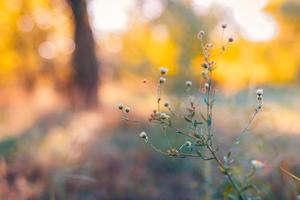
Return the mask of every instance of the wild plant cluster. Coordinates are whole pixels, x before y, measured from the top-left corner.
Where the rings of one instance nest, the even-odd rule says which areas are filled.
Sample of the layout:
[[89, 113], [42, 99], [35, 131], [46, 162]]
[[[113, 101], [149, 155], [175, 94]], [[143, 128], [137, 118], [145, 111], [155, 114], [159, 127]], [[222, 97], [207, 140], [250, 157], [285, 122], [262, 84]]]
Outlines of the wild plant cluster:
[[[195, 103], [195, 99], [190, 97], [186, 106], [184, 114], [178, 114], [169, 102], [162, 99], [162, 89], [167, 81], [168, 68], [162, 66], [159, 71], [160, 75], [157, 82], [155, 97], [157, 106], [150, 115], [148, 121], [151, 124], [159, 125], [163, 131], [165, 139], [167, 140], [167, 129], [172, 130], [170, 134], [176, 134], [184, 136], [187, 140], [181, 145], [176, 147], [168, 142], [169, 148], [164, 150], [156, 146], [152, 141], [148, 134], [143, 130], [138, 136], [155, 151], [165, 156], [179, 158], [196, 157], [202, 160], [214, 162], [218, 167], [219, 171], [223, 174], [227, 182], [232, 189], [227, 195], [226, 199], [238, 199], [243, 200], [260, 199], [260, 197], [252, 192], [257, 190], [256, 186], [251, 182], [251, 178], [255, 175], [256, 169], [264, 167], [264, 163], [257, 160], [252, 160], [249, 164], [251, 168], [250, 172], [244, 176], [241, 182], [234, 170], [235, 161], [231, 152], [229, 152], [223, 156], [220, 155], [219, 147], [216, 139], [217, 135], [213, 126], [213, 108], [215, 100], [215, 84], [212, 75], [217, 66], [218, 59], [235, 39], [227, 37], [227, 41], [223, 42], [224, 32], [228, 25], [222, 24], [222, 41], [220, 49], [214, 60], [211, 51], [215, 48], [213, 44], [204, 42], [205, 31], [200, 31], [197, 36], [201, 43], [201, 47], [204, 60], [201, 66], [201, 85], [200, 92], [203, 99], [206, 112], [202, 112], [196, 107], [200, 107]], [[261, 111], [263, 104], [263, 89], [256, 89], [257, 104], [252, 115], [245, 127], [240, 134], [244, 134], [250, 127], [257, 114]], [[139, 122], [132, 118], [130, 114], [132, 109], [119, 103], [118, 108], [123, 114], [122, 119], [129, 122]], [[175, 125], [175, 118], [179, 119], [191, 128], [187, 131], [183, 130]], [[186, 81], [185, 86], [187, 90], [193, 87], [192, 81]], [[147, 84], [147, 80], [144, 78], [144, 84]], [[254, 191], [248, 192], [250, 190]]]

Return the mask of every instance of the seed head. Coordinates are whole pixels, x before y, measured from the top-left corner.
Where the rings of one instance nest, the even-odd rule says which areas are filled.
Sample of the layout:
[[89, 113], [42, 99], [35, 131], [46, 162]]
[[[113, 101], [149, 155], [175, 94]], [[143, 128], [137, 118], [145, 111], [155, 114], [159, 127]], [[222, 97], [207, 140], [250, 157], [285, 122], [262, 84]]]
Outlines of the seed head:
[[118, 106], [119, 111], [120, 110], [123, 110], [124, 106], [121, 102]]
[[191, 87], [192, 86], [192, 82], [190, 81], [186, 81], [186, 83], [185, 83], [187, 87]]
[[160, 117], [162, 120], [169, 119], [171, 117], [165, 113], [160, 113]]
[[231, 36], [228, 40], [228, 42], [232, 43], [234, 40]]
[[260, 109], [262, 108], [263, 102], [263, 89], [257, 89], [256, 93], [257, 95], [257, 100], [258, 104], [257, 102], [257, 108]]
[[200, 31], [199, 32], [197, 36], [198, 38], [202, 38], [205, 34], [206, 33], [202, 30]]
[[168, 71], [168, 69], [164, 67], [161, 67], [160, 70], [161, 75], [165, 75]]
[[165, 107], [169, 107], [170, 106], [169, 102], [165, 102], [164, 105]]
[[201, 66], [205, 69], [209, 68], [209, 64], [205, 62], [205, 64], [204, 62]]
[[206, 45], [207, 50], [208, 49], [213, 48], [213, 44], [209, 43], [207, 44]]
[[263, 99], [262, 96], [257, 96], [257, 100], [260, 101], [264, 100]]
[[126, 107], [125, 110], [126, 113], [129, 113], [130, 111], [130, 107]]
[[178, 154], [178, 150], [174, 148], [170, 148], [172, 149], [167, 150], [167, 154], [170, 156], [177, 156]]
[[204, 79], [208, 79], [208, 76], [206, 71], [204, 69], [201, 73], [201, 74]]
[[162, 84], [166, 82], [166, 78], [164, 77], [160, 77], [159, 81], [161, 85]]
[[147, 133], [143, 131], [143, 133], [142, 131], [139, 135], [139, 137], [145, 140], [145, 142], [146, 142], [150, 141], [148, 139]]
[[209, 87], [209, 83], [205, 83], [204, 85], [207, 90]]
[[256, 92], [257, 96], [263, 96], [263, 89], [257, 89]]
[[225, 29], [226, 29], [227, 25], [228, 24], [222, 24], [222, 28]]
[[143, 79], [143, 83], [147, 83], [147, 79]]

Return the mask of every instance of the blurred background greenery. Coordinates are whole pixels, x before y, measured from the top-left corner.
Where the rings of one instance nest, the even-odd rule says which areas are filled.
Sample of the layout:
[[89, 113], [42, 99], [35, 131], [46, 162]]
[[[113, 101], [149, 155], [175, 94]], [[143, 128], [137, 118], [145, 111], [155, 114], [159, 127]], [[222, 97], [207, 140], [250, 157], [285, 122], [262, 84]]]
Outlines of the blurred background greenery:
[[[261, 160], [268, 166], [258, 173], [254, 180], [263, 199], [295, 199], [300, 193], [299, 183], [284, 174], [279, 167], [283, 167], [299, 177], [300, 173], [300, 114], [300, 56], [300, 2], [296, 0], [109, 0], [1, 0], [0, 5], [0, 94], [0, 199], [223, 199], [223, 179], [213, 166], [208, 166], [197, 160], [180, 160], [165, 158], [154, 153], [139, 141], [138, 133], [145, 130], [153, 134], [155, 141], [163, 147], [158, 130], [145, 124], [128, 124], [121, 121], [116, 106], [121, 101], [132, 107], [133, 116], [146, 121], [155, 103], [151, 91], [141, 83], [147, 77], [151, 87], [156, 80], [158, 67], [165, 66], [170, 70], [165, 98], [177, 105], [184, 97], [184, 82], [191, 79], [198, 87], [202, 60], [200, 43], [196, 36], [199, 30], [205, 30], [205, 39], [220, 47], [221, 35], [220, 24], [228, 24], [224, 37], [234, 37], [235, 42], [221, 58], [214, 77], [217, 84], [218, 95], [216, 104], [215, 125], [222, 151], [228, 150], [250, 114], [255, 102], [255, 88], [262, 87], [265, 91], [265, 102], [263, 111], [255, 121], [251, 130], [243, 139], [236, 151], [244, 168], [238, 168], [241, 172], [249, 170], [246, 163], [253, 159]], [[177, 143], [182, 142], [183, 138], [176, 138]]]

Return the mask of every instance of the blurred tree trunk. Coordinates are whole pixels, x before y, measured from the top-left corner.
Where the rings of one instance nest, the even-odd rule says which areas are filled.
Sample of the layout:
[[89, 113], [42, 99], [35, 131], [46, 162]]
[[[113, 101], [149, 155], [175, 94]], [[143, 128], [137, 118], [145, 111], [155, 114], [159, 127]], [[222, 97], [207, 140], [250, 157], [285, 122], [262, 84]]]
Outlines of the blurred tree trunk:
[[74, 19], [74, 40], [76, 48], [73, 55], [72, 62], [74, 70], [73, 71], [73, 80], [72, 85], [74, 94], [73, 99], [76, 106], [86, 107], [93, 107], [97, 105], [97, 96], [99, 76], [99, 63], [98, 63], [95, 51], [95, 42], [91, 28], [89, 22], [87, 10], [87, 4], [86, 0], [67, 0], [71, 8]]

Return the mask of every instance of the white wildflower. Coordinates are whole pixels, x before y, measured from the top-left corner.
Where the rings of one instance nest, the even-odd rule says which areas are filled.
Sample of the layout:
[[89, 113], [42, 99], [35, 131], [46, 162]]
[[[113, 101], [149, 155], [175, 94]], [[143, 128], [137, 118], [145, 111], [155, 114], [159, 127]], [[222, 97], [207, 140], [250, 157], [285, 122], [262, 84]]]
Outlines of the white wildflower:
[[251, 164], [255, 167], [253, 168], [259, 169], [264, 167], [266, 165], [264, 163], [258, 160], [251, 160]]

